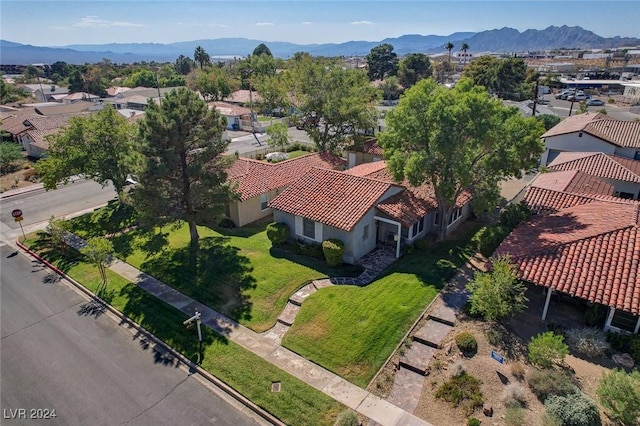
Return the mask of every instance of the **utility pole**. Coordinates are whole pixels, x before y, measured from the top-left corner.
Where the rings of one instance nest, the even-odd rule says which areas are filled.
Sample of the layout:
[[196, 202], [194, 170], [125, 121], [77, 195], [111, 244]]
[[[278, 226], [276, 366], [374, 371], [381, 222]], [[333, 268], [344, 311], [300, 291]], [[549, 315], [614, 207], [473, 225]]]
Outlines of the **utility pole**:
[[532, 117], [535, 117], [537, 104], [538, 94], [539, 85], [539, 81], [537, 78], [535, 88], [534, 87], [533, 106]]
[[197, 329], [199, 345], [199, 353], [202, 354], [202, 341], [203, 341], [201, 329], [201, 314], [196, 308], [194, 316], [184, 321], [183, 324], [187, 326], [187, 327], [194, 322], [195, 322]]

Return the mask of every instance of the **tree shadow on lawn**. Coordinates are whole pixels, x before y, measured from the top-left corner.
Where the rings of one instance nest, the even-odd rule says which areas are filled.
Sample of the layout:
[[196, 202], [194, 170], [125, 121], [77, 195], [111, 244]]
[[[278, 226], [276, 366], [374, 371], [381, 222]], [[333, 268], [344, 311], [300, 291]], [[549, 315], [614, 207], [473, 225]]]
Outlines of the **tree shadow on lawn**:
[[343, 264], [342, 266], [336, 267], [329, 266], [325, 260], [318, 259], [303, 255], [294, 253], [287, 249], [287, 245], [282, 247], [271, 247], [270, 252], [271, 256], [275, 258], [288, 260], [292, 262], [309, 268], [329, 277], [358, 277], [365, 269], [357, 265]]
[[137, 226], [137, 215], [133, 207], [116, 200], [111, 200], [105, 207], [97, 209], [91, 213], [69, 220], [70, 231], [84, 238], [84, 239], [118, 233], [133, 226]]
[[[228, 344], [227, 337], [207, 329], [206, 325], [201, 325], [203, 341], [200, 345], [195, 327], [186, 327], [183, 323], [188, 317], [187, 315], [150, 294], [133, 284], [128, 284], [120, 290], [119, 296], [126, 299], [126, 303], [121, 312], [143, 327], [148, 331], [184, 355], [192, 361], [199, 364], [203, 361], [204, 348], [216, 342]], [[180, 361], [159, 344], [149, 335], [140, 329], [133, 335], [133, 340], [137, 340], [143, 350], [153, 349], [154, 362], [169, 366], [180, 366]], [[122, 319], [121, 324], [132, 326], [127, 319]]]
[[256, 280], [251, 274], [253, 269], [249, 258], [240, 255], [240, 249], [229, 245], [226, 237], [207, 237], [201, 239], [198, 248], [194, 249], [190, 246], [173, 249], [167, 249], [161, 253], [147, 260], [141, 265], [141, 269], [168, 285], [231, 318], [238, 321], [251, 319], [251, 302], [245, 291], [256, 287]]
[[[63, 272], [66, 273], [81, 261], [83, 257], [81, 253], [65, 244], [56, 245], [52, 241], [48, 233], [41, 231], [37, 233], [37, 239], [28, 247], [33, 251], [37, 253]], [[34, 268], [41, 268], [33, 270], [40, 270], [43, 268], [41, 263], [37, 261], [33, 262]]]

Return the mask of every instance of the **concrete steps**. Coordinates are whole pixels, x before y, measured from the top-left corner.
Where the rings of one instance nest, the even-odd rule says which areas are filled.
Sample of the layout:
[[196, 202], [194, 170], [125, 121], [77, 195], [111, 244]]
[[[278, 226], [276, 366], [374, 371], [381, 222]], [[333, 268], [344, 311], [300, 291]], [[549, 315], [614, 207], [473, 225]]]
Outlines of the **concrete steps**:
[[413, 336], [413, 340], [415, 341], [434, 348], [441, 348], [441, 344], [446, 336], [453, 328], [452, 326], [430, 318]]
[[428, 366], [436, 350], [436, 348], [422, 344], [418, 342], [414, 342], [401, 358], [399, 362], [400, 366], [426, 377], [428, 373]]
[[285, 308], [280, 315], [277, 320], [278, 322], [287, 326], [293, 325], [296, 316], [301, 306], [288, 302]]

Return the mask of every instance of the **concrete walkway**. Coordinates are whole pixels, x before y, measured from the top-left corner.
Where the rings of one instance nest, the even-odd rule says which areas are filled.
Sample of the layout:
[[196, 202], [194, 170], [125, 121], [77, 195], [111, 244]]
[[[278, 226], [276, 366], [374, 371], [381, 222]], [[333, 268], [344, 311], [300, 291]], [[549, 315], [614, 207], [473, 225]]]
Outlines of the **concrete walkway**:
[[[350, 408], [383, 426], [429, 426], [430, 424], [399, 407], [347, 381], [327, 370], [283, 347], [275, 340], [266, 335], [258, 334], [208, 307], [179, 292], [149, 275], [120, 260], [115, 259], [108, 268], [172, 306], [191, 316], [197, 309], [201, 314], [202, 323], [236, 343]], [[86, 244], [81, 238], [71, 234], [66, 242], [78, 250]]]

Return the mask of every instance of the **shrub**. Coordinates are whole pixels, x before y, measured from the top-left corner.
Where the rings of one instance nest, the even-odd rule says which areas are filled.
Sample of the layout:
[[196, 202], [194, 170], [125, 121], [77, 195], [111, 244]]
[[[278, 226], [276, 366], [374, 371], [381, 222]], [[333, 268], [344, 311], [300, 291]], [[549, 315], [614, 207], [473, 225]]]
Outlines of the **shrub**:
[[25, 181], [29, 181], [33, 179], [37, 179], [39, 175], [38, 171], [36, 169], [30, 168], [28, 169], [26, 169], [23, 173], [23, 180]]
[[415, 249], [420, 250], [424, 250], [429, 247], [429, 242], [424, 238], [416, 240], [414, 243], [413, 242]]
[[640, 363], [640, 336], [638, 335], [634, 335], [631, 339], [630, 346], [629, 350], [630, 354], [636, 363]]
[[218, 226], [222, 228], [225, 228], [232, 229], [236, 227], [235, 223], [229, 218], [223, 218], [218, 222]]
[[481, 424], [480, 420], [472, 417], [467, 420], [467, 426], [480, 426]]
[[550, 331], [547, 332], [541, 333], [531, 339], [528, 345], [529, 359], [532, 363], [540, 366], [544, 368], [549, 368], [556, 364], [561, 364], [568, 353], [568, 346], [563, 342], [564, 337], [560, 335], [557, 335]]
[[346, 410], [341, 412], [337, 420], [336, 426], [357, 426], [360, 424], [357, 415], [354, 411], [350, 410]]
[[303, 255], [318, 259], [324, 259], [324, 255], [322, 245], [316, 243], [304, 244], [304, 243], [300, 245], [301, 253]]
[[477, 341], [474, 335], [468, 332], [463, 332], [458, 334], [455, 338], [456, 344], [460, 350], [462, 352], [466, 355], [471, 356], [475, 355], [477, 352]]
[[462, 361], [458, 359], [451, 367], [450, 372], [450, 376], [453, 377], [457, 377], [463, 374], [465, 374], [466, 370]]
[[523, 381], [525, 377], [525, 367], [520, 363], [514, 363], [510, 365], [510, 370], [513, 377], [520, 381]]
[[526, 391], [524, 387], [519, 383], [510, 383], [504, 388], [503, 395], [503, 401], [506, 406], [512, 406], [514, 405], [519, 407], [526, 405]]
[[616, 422], [625, 425], [637, 424], [640, 419], [640, 372], [635, 370], [629, 374], [619, 369], [614, 369], [603, 375], [596, 392], [599, 400], [610, 418]]
[[605, 334], [600, 330], [596, 328], [591, 328], [581, 327], [567, 330], [567, 342], [572, 349], [580, 354], [591, 357], [600, 356], [604, 355], [609, 348], [609, 344], [607, 343]]
[[505, 413], [504, 424], [507, 426], [520, 426], [525, 424], [524, 419], [524, 412], [520, 405], [510, 405], [506, 407]]
[[545, 412], [542, 416], [541, 420], [542, 426], [563, 426], [560, 420], [556, 417], [547, 412]]
[[452, 377], [441, 385], [437, 390], [435, 397], [451, 403], [455, 407], [461, 407], [467, 415], [471, 413], [477, 408], [483, 406], [483, 397], [480, 388], [480, 380], [466, 373], [464, 373], [456, 377]]
[[503, 341], [503, 335], [500, 331], [496, 330], [488, 330], [485, 334], [488, 341], [491, 345], [496, 346], [500, 345]]
[[483, 255], [487, 257], [491, 256], [495, 250], [506, 237], [510, 231], [508, 227], [501, 225], [494, 227], [487, 227], [480, 230], [475, 238], [477, 242], [477, 250]]
[[534, 395], [543, 403], [550, 395], [565, 395], [573, 392], [577, 389], [573, 377], [568, 373], [564, 371], [546, 370], [533, 370], [528, 376], [528, 385]]
[[327, 262], [331, 266], [338, 266], [342, 265], [343, 261], [344, 249], [344, 244], [341, 240], [337, 239], [328, 239], [322, 242], [322, 248], [324, 256]]
[[290, 232], [288, 226], [283, 223], [274, 223], [269, 224], [266, 229], [266, 234], [269, 239], [272, 243], [272, 245], [277, 247], [282, 245], [286, 242], [289, 237]]
[[512, 230], [525, 220], [531, 215], [531, 211], [526, 202], [522, 201], [522, 202], [515, 204], [510, 204], [506, 206], [500, 214], [499, 223]]
[[545, 402], [545, 408], [548, 413], [558, 419], [563, 426], [589, 426], [598, 424], [599, 420], [599, 415], [597, 405], [586, 395], [582, 391], [578, 391], [565, 395], [551, 395]]

